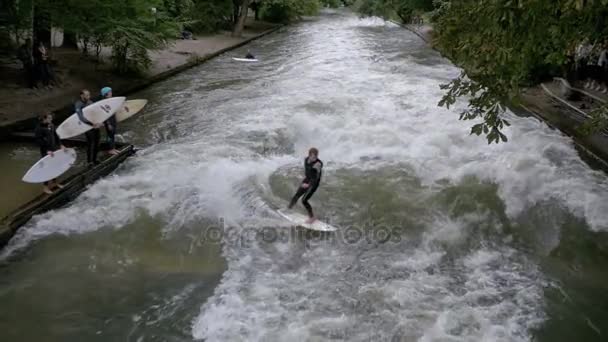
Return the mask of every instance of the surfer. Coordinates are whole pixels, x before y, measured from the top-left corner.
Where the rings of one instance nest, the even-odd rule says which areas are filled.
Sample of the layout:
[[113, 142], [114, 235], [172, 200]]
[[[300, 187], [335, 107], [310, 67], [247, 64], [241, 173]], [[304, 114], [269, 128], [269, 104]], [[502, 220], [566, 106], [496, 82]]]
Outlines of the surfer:
[[[35, 136], [40, 148], [41, 157], [44, 157], [48, 155], [53, 156], [55, 151], [66, 148], [62, 145], [60, 139], [55, 130], [55, 127], [53, 123], [53, 116], [51, 112], [46, 112], [38, 116], [39, 121], [35, 131]], [[43, 192], [47, 194], [53, 194], [52, 187], [63, 188], [61, 184], [57, 182], [57, 178], [50, 181], [44, 182]]]
[[[115, 149], [115, 137], [117, 126], [117, 122], [116, 117], [117, 116], [113, 115], [105, 121], [104, 124], [106, 130], [107, 140], [110, 150], [107, 152], [111, 155], [115, 155], [119, 153], [119, 151]], [[112, 97], [112, 89], [109, 87], [105, 87], [101, 89], [100, 95], [100, 100], [107, 99]]]
[[308, 213], [309, 218], [306, 223], [311, 224], [316, 220], [311, 206], [308, 202], [316, 191], [321, 181], [323, 162], [318, 157], [318, 149], [313, 147], [309, 151], [308, 156], [304, 160], [305, 177], [297, 191], [293, 197], [288, 207], [290, 210], [294, 206], [298, 199], [304, 195], [302, 202]]
[[246, 53], [245, 59], [256, 59], [254, 55], [248, 50], [247, 55]]
[[85, 89], [81, 90], [79, 99], [75, 103], [75, 110], [81, 122], [94, 127], [94, 128], [90, 130], [85, 133], [87, 145], [87, 162], [90, 167], [99, 164], [97, 157], [99, 146], [100, 137], [100, 133], [99, 129], [102, 125], [98, 123], [93, 123], [86, 119], [83, 114], [83, 109], [92, 103], [89, 91]]

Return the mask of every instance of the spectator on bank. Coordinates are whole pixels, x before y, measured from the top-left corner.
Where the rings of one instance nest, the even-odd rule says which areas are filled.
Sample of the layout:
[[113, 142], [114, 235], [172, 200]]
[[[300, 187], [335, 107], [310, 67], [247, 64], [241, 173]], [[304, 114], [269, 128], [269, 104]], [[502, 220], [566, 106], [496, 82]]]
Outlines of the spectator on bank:
[[51, 84], [50, 84], [53, 79], [53, 75], [49, 59], [48, 51], [43, 42], [39, 42], [34, 51], [34, 59], [38, 70], [38, 74], [44, 86], [50, 89], [52, 88]]
[[182, 37], [180, 37], [184, 40], [192, 40], [193, 38], [193, 33], [187, 30], [183, 30], [182, 33]]
[[27, 84], [28, 88], [34, 88], [36, 84], [36, 79], [34, 69], [32, 51], [31, 39], [28, 38], [23, 45], [20, 46], [17, 53], [17, 58], [22, 62], [26, 84]]
[[588, 76], [588, 67], [589, 59], [593, 46], [589, 43], [589, 39], [585, 38], [578, 46], [575, 53], [575, 76], [574, 81], [585, 81]]
[[[595, 90], [601, 91], [605, 94], [608, 94], [608, 40], [604, 42], [601, 49], [598, 60], [598, 66], [597, 71], [599, 75], [598, 80], [599, 78], [598, 84]], [[603, 90], [602, 88], [603, 85]]]

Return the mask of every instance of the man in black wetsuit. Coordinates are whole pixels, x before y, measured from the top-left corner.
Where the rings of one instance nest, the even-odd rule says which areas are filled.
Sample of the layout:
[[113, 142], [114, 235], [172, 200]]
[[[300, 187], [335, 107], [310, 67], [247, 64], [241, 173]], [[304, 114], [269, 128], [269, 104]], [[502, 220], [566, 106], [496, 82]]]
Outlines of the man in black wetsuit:
[[254, 55], [248, 50], [247, 55], [246, 53], [245, 59], [256, 59]]
[[306, 223], [312, 223], [316, 220], [311, 206], [308, 202], [319, 186], [321, 180], [323, 163], [318, 157], [318, 149], [313, 147], [309, 151], [308, 157], [304, 159], [305, 177], [297, 191], [293, 197], [288, 207], [290, 209], [294, 206], [298, 199], [304, 195], [302, 202], [308, 213], [309, 218]]
[[88, 125], [95, 127], [85, 133], [87, 144], [87, 162], [90, 168], [91, 167], [100, 163], [97, 159], [97, 156], [99, 148], [100, 136], [100, 132], [99, 128], [101, 127], [101, 123], [93, 123], [86, 119], [83, 114], [83, 109], [87, 106], [92, 104], [90, 93], [88, 90], [84, 89], [80, 91], [80, 98], [76, 101], [75, 105], [75, 110], [81, 122]]
[[[117, 129], [117, 120], [115, 115], [113, 115], [105, 121], [104, 124], [106, 131], [107, 140], [110, 150], [107, 152], [111, 155], [115, 155], [119, 153], [119, 151], [115, 149], [115, 137]], [[95, 102], [110, 98], [113, 96], [112, 92], [112, 88], [108, 87], [101, 88], [101, 90], [99, 99]]]

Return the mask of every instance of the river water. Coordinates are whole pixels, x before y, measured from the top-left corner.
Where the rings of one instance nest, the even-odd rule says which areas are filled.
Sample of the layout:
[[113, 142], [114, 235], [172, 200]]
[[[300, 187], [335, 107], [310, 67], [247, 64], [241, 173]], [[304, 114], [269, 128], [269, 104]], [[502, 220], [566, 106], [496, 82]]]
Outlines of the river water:
[[[604, 341], [608, 332], [608, 183], [604, 173], [592, 169], [581, 160], [570, 139], [534, 119], [511, 116], [510, 143], [488, 146], [483, 138], [467, 136], [471, 123], [456, 120], [463, 103], [449, 111], [435, 106], [442, 94], [439, 85], [458, 75], [459, 70], [412, 34], [396, 26], [373, 20], [361, 20], [346, 12], [326, 12], [315, 19], [293, 25], [248, 46], [262, 61], [255, 64], [236, 64], [230, 57], [244, 55], [245, 49], [235, 51], [132, 96], [151, 100], [145, 114], [122, 127], [122, 137], [144, 148], [110, 176], [93, 185], [69, 206], [34, 218], [2, 252], [0, 287], [0, 332], [3, 341], [311, 341], [334, 340], [363, 341]], [[272, 209], [285, 205], [302, 176], [302, 159], [310, 146], [317, 146], [325, 165], [323, 183], [312, 201], [319, 217], [341, 228], [339, 234], [316, 235], [291, 228]]]

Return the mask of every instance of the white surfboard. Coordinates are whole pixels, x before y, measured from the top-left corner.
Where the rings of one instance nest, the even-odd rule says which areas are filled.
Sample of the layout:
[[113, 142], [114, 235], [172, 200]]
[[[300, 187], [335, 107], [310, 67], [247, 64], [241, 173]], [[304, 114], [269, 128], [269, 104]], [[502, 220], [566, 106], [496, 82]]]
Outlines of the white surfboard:
[[233, 60], [235, 61], [244, 62], [258, 62], [258, 59], [254, 59], [240, 58], [234, 58], [233, 56]]
[[138, 99], [134, 100], [129, 100], [125, 101], [122, 107], [115, 114], [117, 122], [121, 122], [133, 116], [139, 112], [144, 108], [148, 101], [144, 99]]
[[[101, 124], [105, 121], [120, 109], [124, 103], [126, 99], [125, 97], [113, 97], [111, 98], [102, 100], [88, 106], [83, 109], [83, 114], [86, 119], [92, 122]], [[61, 139], [65, 139], [77, 136], [84, 133], [93, 128], [92, 126], [84, 123], [79, 119], [76, 113], [75, 113], [60, 124], [57, 128], [56, 132]]]
[[55, 151], [53, 156], [47, 155], [41, 159], [31, 167], [23, 177], [22, 180], [28, 183], [42, 183], [56, 178], [67, 171], [72, 166], [76, 160], [76, 153], [74, 149], [70, 148], [66, 148], [65, 150], [59, 150]]
[[328, 232], [332, 232], [337, 230], [337, 228], [328, 224], [317, 219], [316, 221], [311, 224], [306, 223], [308, 216], [292, 211], [288, 211], [278, 210], [277, 212], [284, 218], [293, 223], [294, 225], [308, 229], [318, 231]]

